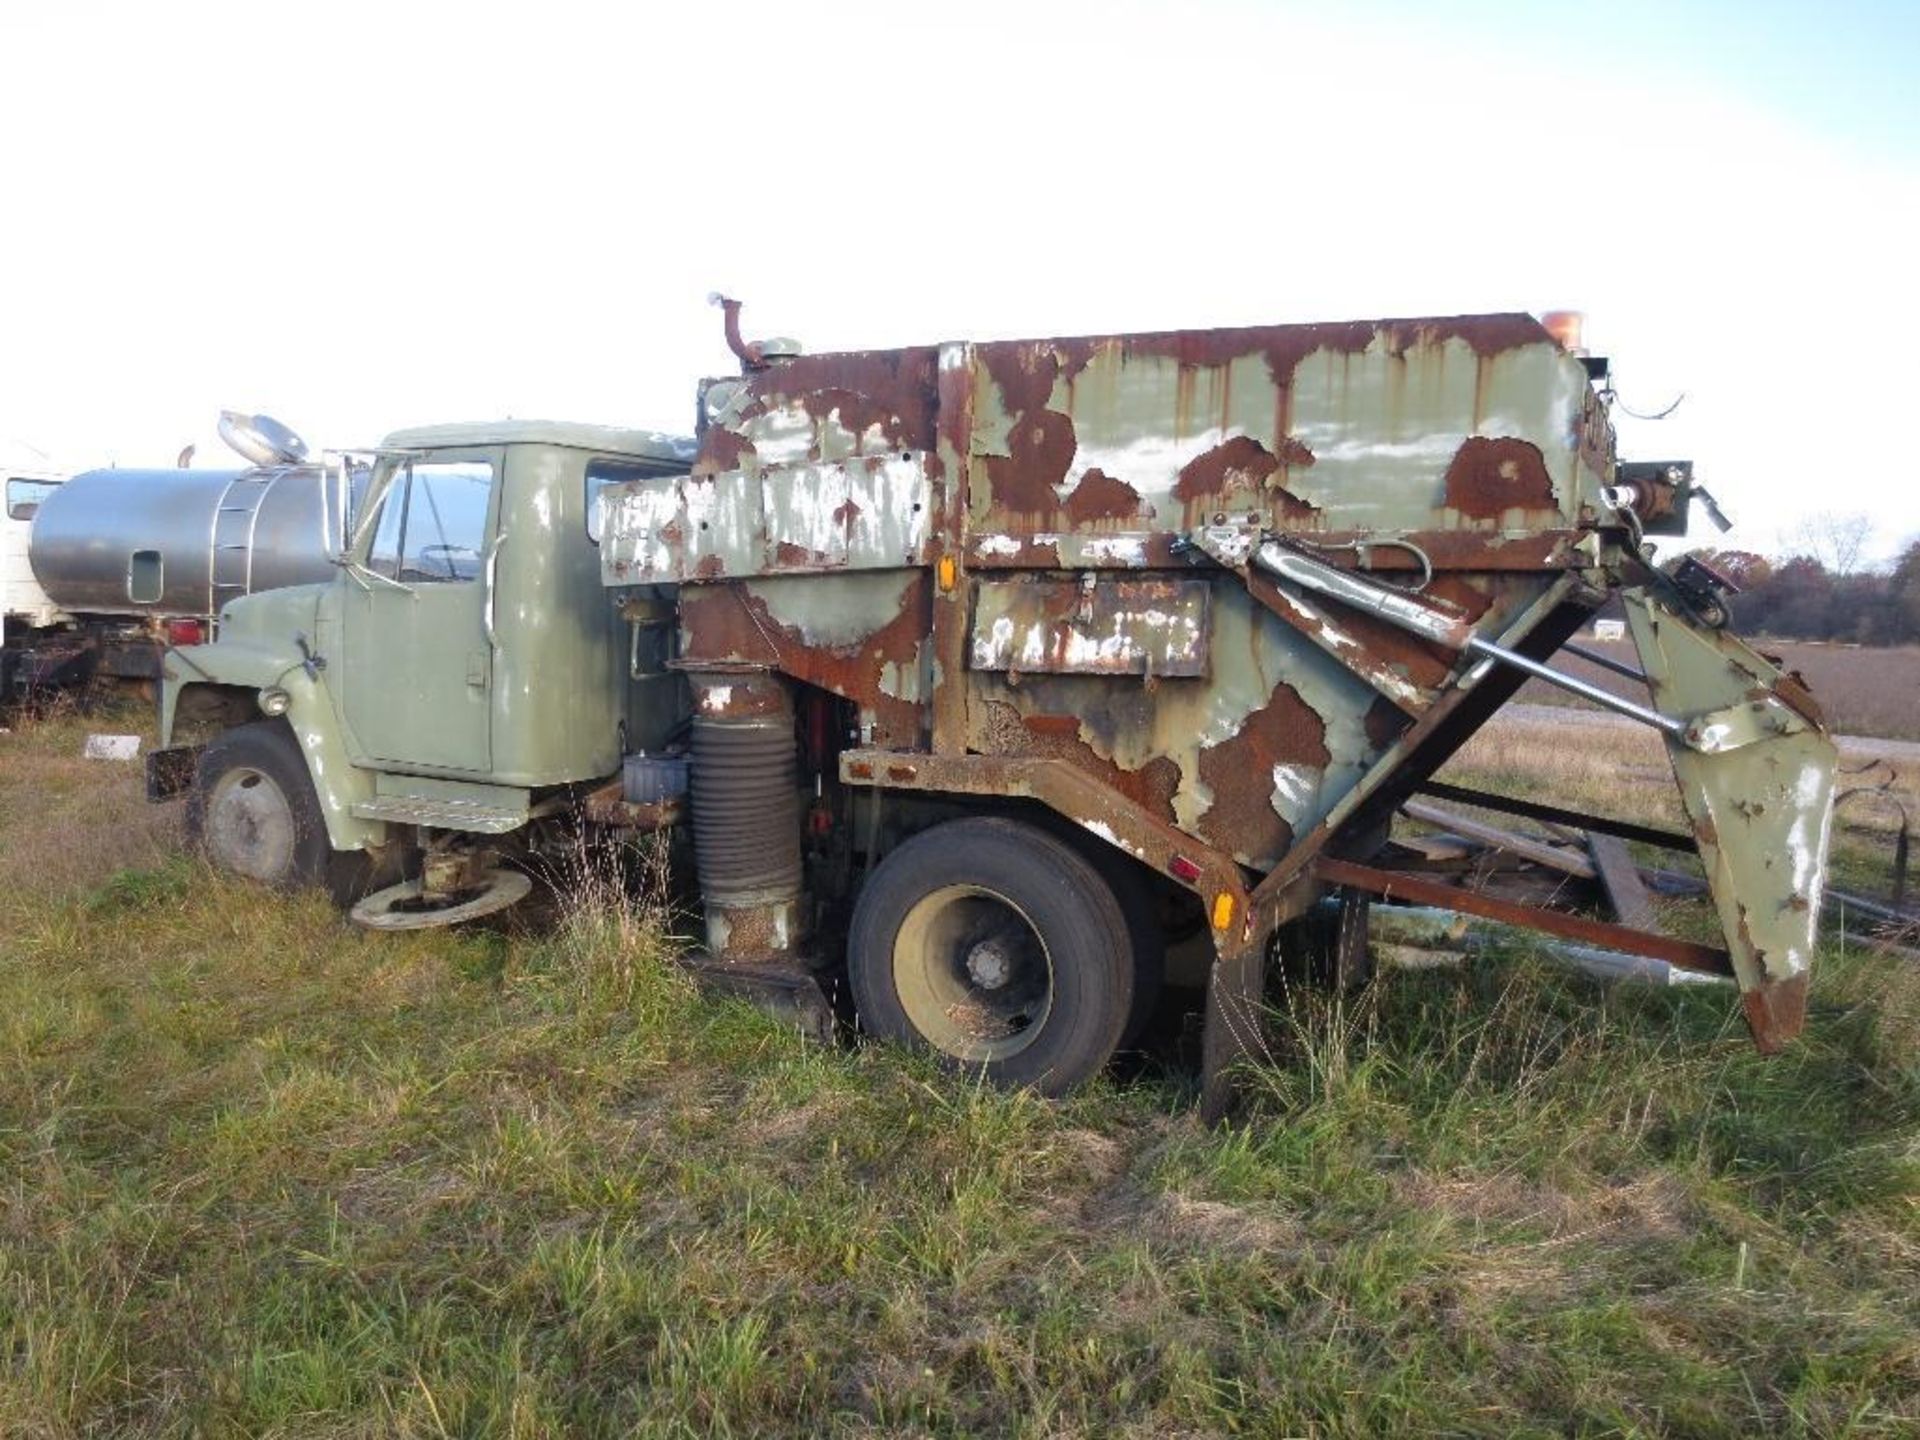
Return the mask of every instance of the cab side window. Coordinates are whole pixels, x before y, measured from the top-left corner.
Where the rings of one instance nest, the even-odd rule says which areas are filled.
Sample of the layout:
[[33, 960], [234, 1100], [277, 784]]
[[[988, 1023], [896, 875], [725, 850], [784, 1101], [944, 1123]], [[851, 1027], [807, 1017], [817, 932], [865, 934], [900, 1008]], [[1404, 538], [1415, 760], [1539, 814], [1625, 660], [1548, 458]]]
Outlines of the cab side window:
[[369, 554], [369, 568], [405, 584], [469, 582], [479, 578], [483, 557], [488, 509], [494, 480], [494, 466], [482, 460], [415, 462], [387, 491]]

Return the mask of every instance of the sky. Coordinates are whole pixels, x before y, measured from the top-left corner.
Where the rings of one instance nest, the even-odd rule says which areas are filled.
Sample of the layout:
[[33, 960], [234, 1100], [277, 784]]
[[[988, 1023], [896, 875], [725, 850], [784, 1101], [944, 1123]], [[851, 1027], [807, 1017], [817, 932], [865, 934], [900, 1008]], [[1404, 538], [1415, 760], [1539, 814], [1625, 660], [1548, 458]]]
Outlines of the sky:
[[731, 371], [709, 291], [745, 298], [748, 333], [794, 335], [815, 351], [972, 339], [1510, 310], [1583, 309], [1589, 345], [1612, 358], [1621, 403], [1662, 422], [1618, 416], [1623, 457], [1688, 458], [1738, 524], [1725, 542], [1777, 553], [1814, 514], [1869, 514], [1876, 559], [1920, 535], [1920, 470], [1907, 447], [1920, 287], [1911, 269], [1920, 196], [1920, 5], [1392, 3], [975, 4], [955, 6], [760, 4], [258, 4], [0, 0], [0, 455], [63, 465], [166, 465], [191, 441], [199, 464], [228, 463], [213, 426], [222, 407], [275, 414], [320, 447], [368, 444], [401, 425], [514, 414], [688, 430], [697, 376]]

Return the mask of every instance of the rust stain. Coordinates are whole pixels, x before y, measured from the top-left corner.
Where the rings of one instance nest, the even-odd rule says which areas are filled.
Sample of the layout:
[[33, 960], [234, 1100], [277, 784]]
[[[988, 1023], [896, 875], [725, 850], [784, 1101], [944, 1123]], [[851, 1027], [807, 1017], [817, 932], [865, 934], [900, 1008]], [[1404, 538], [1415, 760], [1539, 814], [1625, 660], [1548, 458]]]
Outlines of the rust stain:
[[1742, 995], [1743, 1006], [1757, 1049], [1766, 1054], [1775, 1053], [1788, 1041], [1800, 1034], [1804, 1026], [1807, 1004], [1808, 975], [1804, 972], [1783, 980], [1770, 981]]
[[860, 437], [877, 426], [884, 442], [892, 448], [930, 450], [934, 447], [938, 350], [932, 346], [889, 351], [851, 352], [801, 356], [751, 376], [750, 390], [766, 409], [788, 401], [798, 402], [815, 422], [823, 422], [837, 414], [839, 424]]
[[722, 963], [769, 959], [789, 953], [799, 937], [793, 934], [789, 903], [779, 902], [764, 904], [728, 904], [715, 901], [710, 897], [706, 904], [710, 915], [725, 917], [725, 948], [711, 958]]
[[1533, 443], [1511, 437], [1493, 438], [1474, 436], [1464, 441], [1450, 463], [1445, 476], [1445, 503], [1464, 516], [1494, 521], [1513, 510], [1556, 512], [1558, 504], [1542, 453]]
[[852, 528], [863, 513], [861, 507], [850, 497], [832, 511], [832, 518], [834, 522], [848, 529]]
[[725, 572], [724, 560], [718, 553], [710, 553], [702, 557], [695, 568], [693, 578], [700, 581], [715, 580], [723, 576]]
[[911, 667], [917, 663], [919, 646], [931, 624], [931, 584], [924, 571], [916, 575], [897, 614], [876, 618], [875, 629], [850, 644], [829, 647], [809, 640], [802, 631], [774, 620], [764, 601], [737, 582], [682, 588], [679, 601], [685, 642], [681, 666], [696, 670], [702, 662], [766, 665], [853, 702], [871, 723], [873, 744], [901, 748], [918, 748], [923, 730], [921, 704], [886, 693], [881, 686], [887, 666]]
[[1021, 515], [1038, 524], [1051, 523], [1059, 510], [1057, 487], [1064, 481], [1078, 448], [1072, 417], [1047, 408], [1061, 364], [1049, 348], [1029, 345], [985, 346], [980, 355], [1010, 417], [1006, 456], [984, 457], [995, 510]]
[[1317, 458], [1305, 443], [1293, 435], [1282, 435], [1278, 442], [1278, 458], [1281, 466], [1288, 469], [1311, 467]]
[[1289, 385], [1297, 365], [1309, 355], [1323, 350], [1351, 354], [1367, 350], [1385, 322], [1359, 321], [1287, 326], [1241, 327], [1196, 331], [1148, 333], [1096, 342], [1118, 347], [1121, 356], [1163, 357], [1197, 369], [1222, 369], [1248, 355], [1263, 355], [1275, 384]]
[[1536, 319], [1527, 314], [1512, 313], [1477, 316], [1443, 317], [1413, 321], [1384, 322], [1407, 339], [1402, 343], [1432, 345], [1455, 339], [1463, 341], [1482, 359], [1489, 360], [1505, 352], [1533, 344], [1553, 344], [1552, 339]]
[[[1191, 460], [1179, 473], [1172, 491], [1176, 498], [1189, 505], [1227, 504], [1240, 492], [1256, 497], [1268, 492], [1279, 500], [1281, 520], [1303, 520], [1318, 513], [1316, 507], [1286, 491], [1283, 482], [1276, 484], [1273, 478], [1287, 463], [1251, 436], [1233, 436]], [[1306, 455], [1305, 463], [1311, 463], [1311, 452], [1295, 440], [1299, 452]]]
[[1577, 427], [1577, 450], [1580, 464], [1601, 484], [1609, 483], [1613, 476], [1613, 462], [1615, 450], [1615, 433], [1605, 405], [1598, 394], [1590, 391], [1586, 397]]
[[[1363, 655], [1347, 662], [1357, 670], [1384, 669], [1426, 691], [1438, 687], [1450, 672], [1457, 658], [1450, 652], [1379, 619], [1354, 609], [1328, 607], [1325, 612], [1328, 621], [1350, 640], [1362, 646]], [[1281, 590], [1267, 577], [1257, 572], [1247, 575], [1246, 583], [1252, 595], [1286, 622], [1304, 630], [1309, 627], [1283, 599]]]
[[776, 568], [787, 569], [811, 569], [830, 568], [843, 563], [824, 553], [784, 540], [776, 543], [774, 562]]
[[980, 346], [977, 352], [981, 363], [1000, 392], [1003, 407], [1010, 416], [1047, 408], [1060, 370], [1060, 361], [1052, 346], [1042, 343], [1009, 343]]
[[1824, 712], [1801, 673], [1796, 670], [1785, 670], [1775, 682], [1773, 693], [1784, 703], [1810, 724], [1821, 729], [1825, 728]]
[[1198, 833], [1211, 844], [1243, 858], [1271, 858], [1283, 854], [1292, 845], [1292, 828], [1271, 806], [1273, 767], [1289, 763], [1323, 768], [1332, 762], [1325, 740], [1325, 720], [1291, 686], [1283, 682], [1275, 687], [1266, 705], [1245, 717], [1235, 735], [1198, 753], [1198, 778], [1212, 790], [1213, 802], [1197, 825]]
[[1470, 622], [1477, 622], [1493, 608], [1494, 598], [1485, 587], [1490, 583], [1489, 579], [1466, 573], [1455, 572], [1437, 574], [1424, 593], [1431, 599], [1439, 601], [1457, 612]]
[[1173, 798], [1179, 787], [1180, 775], [1178, 764], [1168, 756], [1156, 756], [1137, 770], [1128, 770], [1101, 756], [1080, 734], [1080, 719], [1076, 715], [1053, 713], [1021, 714], [1013, 704], [1002, 700], [985, 701], [986, 728], [984, 742], [992, 754], [1065, 761], [1084, 771], [1164, 823], [1174, 820]]
[[1087, 471], [1065, 501], [1065, 513], [1078, 526], [1098, 521], [1140, 518], [1143, 511], [1142, 499], [1134, 487], [1109, 475], [1096, 467]]
[[699, 451], [692, 469], [693, 475], [700, 476], [729, 472], [739, 468], [743, 460], [756, 454], [754, 444], [744, 436], [735, 431], [715, 425], [708, 428], [701, 437]]

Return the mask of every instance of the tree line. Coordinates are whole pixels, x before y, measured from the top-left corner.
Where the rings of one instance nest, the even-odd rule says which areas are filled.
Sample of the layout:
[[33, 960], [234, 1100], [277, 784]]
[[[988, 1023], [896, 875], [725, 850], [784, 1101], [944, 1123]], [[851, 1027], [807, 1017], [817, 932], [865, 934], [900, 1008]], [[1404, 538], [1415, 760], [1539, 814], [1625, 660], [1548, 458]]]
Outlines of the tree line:
[[1770, 558], [1750, 551], [1703, 549], [1698, 555], [1741, 589], [1732, 601], [1735, 627], [1743, 634], [1876, 645], [1920, 644], [1920, 538], [1913, 541], [1885, 570], [1860, 567], [1860, 547], [1842, 535], [1808, 543], [1786, 558]]

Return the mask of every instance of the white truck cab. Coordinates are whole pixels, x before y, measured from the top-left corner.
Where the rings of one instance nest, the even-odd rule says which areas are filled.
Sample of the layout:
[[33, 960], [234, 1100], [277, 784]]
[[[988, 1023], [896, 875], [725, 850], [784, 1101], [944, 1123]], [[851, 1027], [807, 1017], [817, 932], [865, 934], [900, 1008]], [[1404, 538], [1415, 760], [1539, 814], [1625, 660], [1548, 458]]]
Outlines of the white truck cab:
[[33, 629], [49, 626], [59, 620], [61, 613], [35, 579], [29, 563], [29, 544], [33, 520], [41, 502], [63, 482], [66, 476], [54, 472], [8, 467], [0, 469], [0, 648], [5, 645], [9, 627]]

